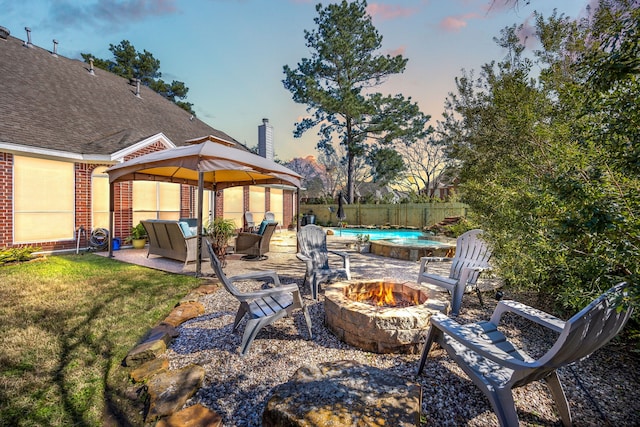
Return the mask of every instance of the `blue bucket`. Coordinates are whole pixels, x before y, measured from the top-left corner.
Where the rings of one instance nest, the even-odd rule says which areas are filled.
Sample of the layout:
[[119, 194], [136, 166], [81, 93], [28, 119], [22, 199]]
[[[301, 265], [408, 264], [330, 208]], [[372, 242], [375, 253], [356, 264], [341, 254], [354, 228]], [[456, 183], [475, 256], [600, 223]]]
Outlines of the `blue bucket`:
[[121, 245], [120, 239], [118, 238], [114, 238], [113, 240], [112, 249], [115, 250], [119, 250]]

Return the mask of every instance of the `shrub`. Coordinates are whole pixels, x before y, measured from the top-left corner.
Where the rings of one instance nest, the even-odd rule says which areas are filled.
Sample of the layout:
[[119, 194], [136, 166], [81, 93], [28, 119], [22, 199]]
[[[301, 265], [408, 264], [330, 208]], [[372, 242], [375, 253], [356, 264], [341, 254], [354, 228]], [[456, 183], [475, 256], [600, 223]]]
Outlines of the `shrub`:
[[11, 248], [4, 248], [0, 250], [0, 264], [3, 264], [15, 262], [22, 262], [30, 260], [34, 258], [32, 254], [40, 250], [41, 249], [30, 246], [27, 247]]

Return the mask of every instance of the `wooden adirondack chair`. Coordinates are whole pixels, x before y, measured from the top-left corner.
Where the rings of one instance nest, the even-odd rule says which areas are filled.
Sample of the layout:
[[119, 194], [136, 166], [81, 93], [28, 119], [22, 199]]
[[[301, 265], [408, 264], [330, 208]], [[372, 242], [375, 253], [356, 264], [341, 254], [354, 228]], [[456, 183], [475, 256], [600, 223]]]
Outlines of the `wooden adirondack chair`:
[[[545, 378], [558, 408], [562, 423], [566, 426], [571, 426], [571, 413], [556, 370], [586, 357], [610, 341], [624, 326], [631, 314], [631, 307], [617, 311], [617, 304], [626, 293], [626, 284], [622, 283], [612, 288], [565, 322], [549, 314], [514, 301], [503, 301], [499, 302], [490, 320], [464, 325], [439, 313], [433, 315], [418, 370], [418, 375], [422, 372], [429, 351], [434, 341], [439, 343], [460, 366], [488, 398], [502, 426], [518, 426], [518, 418], [511, 389]], [[560, 334], [554, 345], [540, 359], [534, 360], [523, 350], [511, 343], [497, 328], [503, 313], [514, 313]]]
[[[294, 284], [282, 285], [276, 271], [259, 271], [231, 277], [227, 277], [222, 270], [222, 266], [209, 241], [205, 240], [210, 257], [212, 267], [216, 275], [227, 291], [239, 301], [240, 305], [234, 321], [233, 330], [237, 330], [239, 324], [245, 315], [250, 317], [244, 331], [240, 350], [241, 356], [246, 354], [258, 332], [264, 327], [279, 319], [288, 315], [295, 309], [302, 309], [306, 322], [310, 338], [312, 338], [311, 322], [307, 308], [303, 303], [298, 286]], [[233, 283], [240, 280], [259, 279], [261, 278], [271, 278], [275, 284], [274, 288], [258, 290], [246, 293], [241, 292]]]
[[[339, 251], [327, 250], [326, 235], [323, 229], [316, 225], [306, 225], [300, 229], [297, 235], [299, 251], [296, 255], [298, 259], [304, 261], [306, 265], [306, 271], [303, 285], [309, 284], [313, 300], [317, 300], [319, 284], [340, 277], [350, 280], [350, 263], [349, 254]], [[329, 265], [329, 254], [333, 254], [342, 258], [342, 268], [331, 268]]]
[[[477, 283], [480, 273], [490, 268], [488, 262], [491, 256], [491, 250], [480, 237], [483, 231], [475, 228], [459, 236], [456, 243], [456, 250], [453, 258], [443, 257], [422, 257], [417, 282], [420, 283], [424, 282], [447, 289], [452, 294], [451, 315], [455, 316], [459, 314], [464, 293], [467, 290], [475, 289], [481, 304], [483, 304], [482, 298]], [[445, 277], [428, 272], [429, 262], [441, 262], [443, 261], [452, 262], [449, 276]]]

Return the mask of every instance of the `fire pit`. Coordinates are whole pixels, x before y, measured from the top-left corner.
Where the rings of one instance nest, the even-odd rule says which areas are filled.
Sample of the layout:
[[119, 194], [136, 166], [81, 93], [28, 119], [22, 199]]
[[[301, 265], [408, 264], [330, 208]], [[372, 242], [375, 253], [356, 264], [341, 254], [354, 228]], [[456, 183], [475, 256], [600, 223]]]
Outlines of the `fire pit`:
[[331, 284], [325, 290], [325, 311], [327, 327], [342, 341], [367, 351], [379, 353], [415, 353], [419, 352], [431, 315], [438, 311], [447, 312], [449, 308], [448, 302], [436, 298], [437, 293], [413, 283], [402, 283], [385, 280], [366, 280], [364, 281], [348, 281]]

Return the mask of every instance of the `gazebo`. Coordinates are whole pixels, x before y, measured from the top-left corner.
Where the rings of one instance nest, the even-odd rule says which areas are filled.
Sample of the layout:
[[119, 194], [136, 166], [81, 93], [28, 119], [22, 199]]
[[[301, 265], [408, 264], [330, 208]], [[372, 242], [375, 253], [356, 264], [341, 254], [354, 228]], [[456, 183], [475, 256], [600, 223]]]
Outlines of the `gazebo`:
[[160, 151], [137, 157], [107, 169], [110, 185], [110, 204], [109, 233], [110, 237], [109, 256], [113, 256], [112, 249], [115, 204], [114, 200], [114, 185], [119, 182], [142, 180], [186, 184], [198, 187], [197, 225], [198, 233], [196, 272], [199, 276], [201, 269], [201, 247], [203, 216], [203, 192], [205, 188], [216, 191], [235, 186], [250, 185], [282, 185], [296, 188], [297, 193], [296, 202], [298, 210], [299, 202], [299, 189], [301, 185], [301, 175], [273, 161], [249, 152], [218, 142], [214, 136], [197, 139], [203, 142]]

